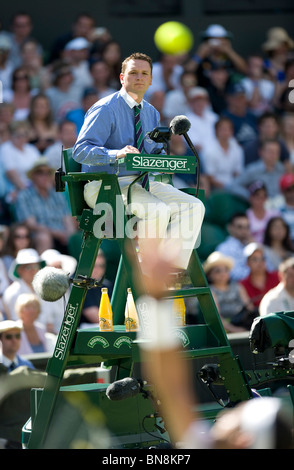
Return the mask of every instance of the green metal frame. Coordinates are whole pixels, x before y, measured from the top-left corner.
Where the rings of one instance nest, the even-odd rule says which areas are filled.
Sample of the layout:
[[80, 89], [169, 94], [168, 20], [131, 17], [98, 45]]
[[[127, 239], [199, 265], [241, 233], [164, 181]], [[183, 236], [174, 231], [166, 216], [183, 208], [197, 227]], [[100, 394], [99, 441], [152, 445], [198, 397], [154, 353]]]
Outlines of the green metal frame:
[[[140, 266], [138, 262], [134, 243], [124, 237], [116, 238], [117, 233], [123, 233], [127, 220], [119, 186], [117, 176], [104, 173], [81, 173], [80, 165], [73, 160], [71, 148], [63, 151], [66, 172], [63, 178], [67, 185], [72, 214], [77, 217], [80, 228], [84, 231], [82, 249], [76, 271], [75, 277], [54, 352], [46, 367], [47, 379], [43, 390], [38, 393], [37, 405], [32, 413], [31, 426], [27, 447], [31, 449], [43, 448], [46, 444], [46, 440], [59, 396], [62, 391], [61, 383], [65, 369], [70, 366], [98, 363], [102, 362], [116, 366], [116, 379], [132, 376], [135, 364], [140, 362], [140, 353], [135, 333], [125, 331], [124, 322], [124, 311], [128, 286], [132, 288], [135, 301], [145, 292], [144, 286], [134, 281], [140, 278]], [[178, 329], [178, 336], [182, 339], [183, 353], [187, 359], [217, 357], [220, 375], [232, 403], [253, 398], [248, 378], [244, 373], [238, 360], [234, 356], [223, 326], [196, 250], [192, 254], [188, 269], [193, 288], [167, 292], [167, 296], [197, 297], [203, 314], [204, 322], [198, 325], [188, 325]], [[111, 303], [114, 316], [114, 332], [101, 332], [97, 327], [79, 331], [78, 326], [82, 307], [87, 289], [82, 279], [91, 276], [94, 264], [102, 239], [94, 235], [96, 225], [102, 215], [88, 208], [83, 197], [84, 184], [90, 180], [101, 180], [101, 187], [96, 204], [107, 202], [113, 211], [114, 235], [118, 242], [121, 250], [121, 258], [114, 287]], [[136, 429], [130, 429], [130, 433], [140, 434], [142, 431], [139, 425]], [[124, 402], [120, 402], [120, 409], [124, 414]], [[159, 433], [157, 443], [162, 442]], [[98, 392], [105, 395], [105, 389]], [[126, 415], [126, 428], [129, 417]], [[130, 410], [126, 406], [126, 414]]]

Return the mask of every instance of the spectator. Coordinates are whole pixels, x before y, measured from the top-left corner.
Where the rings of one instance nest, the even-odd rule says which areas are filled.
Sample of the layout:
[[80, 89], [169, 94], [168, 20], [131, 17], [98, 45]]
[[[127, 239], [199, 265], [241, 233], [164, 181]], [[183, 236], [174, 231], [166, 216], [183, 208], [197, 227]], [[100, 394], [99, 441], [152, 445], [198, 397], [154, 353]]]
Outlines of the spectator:
[[241, 74], [246, 74], [246, 62], [234, 49], [232, 43], [232, 34], [221, 25], [215, 24], [210, 24], [202, 34], [202, 41], [191, 61], [188, 65], [189, 69], [194, 70], [197, 74], [199, 85], [206, 87], [208, 78], [207, 70], [211, 69], [213, 65], [224, 65], [230, 72], [231, 77]]
[[155, 91], [162, 91], [166, 93], [172, 90], [181, 90], [181, 76], [183, 72], [183, 68], [178, 62], [178, 57], [175, 55], [165, 54], [161, 54], [159, 60], [153, 64], [152, 79], [152, 83], [145, 96], [148, 101], [152, 95]]
[[46, 149], [56, 141], [57, 135], [57, 126], [54, 121], [48, 97], [44, 94], [39, 94], [32, 98], [30, 109], [28, 117], [28, 122], [30, 125], [29, 142], [35, 146], [42, 155]]
[[14, 109], [13, 104], [5, 102], [1, 103], [0, 104], [0, 144], [1, 144], [10, 140], [10, 126], [13, 120], [14, 113]]
[[244, 86], [247, 100], [248, 102], [248, 108], [254, 115], [259, 116], [266, 112], [272, 111], [273, 107], [273, 101], [275, 89], [274, 83], [269, 79], [264, 76], [264, 62], [262, 56], [258, 55], [250, 55], [247, 60], [247, 70], [246, 77], [241, 80], [241, 84]]
[[111, 40], [104, 44], [101, 51], [101, 60], [105, 62], [109, 66], [110, 72], [109, 84], [112, 89], [113, 87], [116, 91], [121, 88], [121, 84], [118, 77], [120, 76], [122, 61], [122, 55], [121, 48], [120, 44], [116, 41], [111, 39]]
[[291, 242], [290, 235], [290, 230], [289, 226], [286, 222], [283, 217], [279, 216], [273, 216], [268, 222], [265, 230], [263, 242], [264, 247], [266, 255], [266, 257], [270, 262], [273, 268], [273, 269], [277, 271], [280, 263], [294, 254], [293, 242]]
[[[11, 192], [21, 190], [27, 187], [29, 183], [29, 180], [26, 173], [40, 156], [40, 154], [36, 147], [28, 143], [29, 133], [29, 127], [27, 123], [15, 121], [10, 126], [11, 139], [3, 144], [0, 149], [0, 158], [6, 177], [12, 185]], [[13, 195], [10, 196], [13, 200]]]
[[240, 281], [240, 283], [246, 291], [249, 298], [254, 307], [258, 307], [263, 297], [268, 291], [276, 286], [279, 282], [278, 274], [276, 270], [271, 272], [267, 271], [265, 250], [262, 244], [259, 244], [254, 242], [249, 244], [244, 248], [244, 252], [249, 268], [249, 275], [244, 279]]
[[12, 64], [9, 60], [9, 54], [11, 47], [11, 42], [9, 38], [4, 34], [0, 34], [0, 81], [2, 84], [3, 101], [5, 102], [7, 98], [7, 93], [9, 93], [11, 89], [12, 81], [12, 76], [14, 68]]
[[[69, 146], [73, 146], [75, 142], [76, 138], [83, 124], [86, 112], [90, 109], [92, 105], [98, 101], [98, 94], [95, 88], [86, 88], [83, 93], [83, 96], [81, 102], [81, 108], [76, 109], [68, 112], [66, 116], [66, 120], [73, 122], [76, 126], [75, 134], [75, 138], [74, 142]], [[51, 157], [47, 155], [50, 162], [55, 160], [53, 156]], [[64, 148], [69, 148], [66, 143], [67, 146], [64, 146]], [[72, 140], [71, 138], [70, 144]]]
[[21, 347], [21, 343], [22, 339], [21, 334], [23, 330], [23, 326], [21, 321], [4, 320], [0, 322], [0, 340], [2, 348], [2, 352], [0, 354], [0, 363], [7, 368], [8, 373], [20, 366], [26, 366], [32, 369], [36, 369], [35, 368], [31, 361], [24, 358], [19, 352]]
[[29, 77], [30, 85], [32, 90], [37, 90], [40, 92], [42, 92], [50, 86], [50, 74], [48, 69], [44, 67], [43, 60], [43, 51], [41, 46], [36, 40], [32, 38], [27, 38], [24, 42], [21, 47], [22, 67], [25, 68]]
[[73, 82], [73, 86], [80, 91], [81, 96], [84, 88], [92, 86], [92, 79], [89, 68], [89, 62], [88, 62], [91, 43], [82, 37], [77, 37], [66, 44], [63, 54], [63, 59], [70, 65], [74, 80]]
[[15, 310], [19, 318], [22, 322], [23, 328], [21, 335], [21, 345], [19, 350], [20, 354], [30, 354], [46, 352], [52, 352], [56, 338], [54, 335], [46, 333], [45, 325], [38, 321], [40, 316], [42, 307], [39, 299], [34, 293], [23, 293], [18, 296], [15, 305]]
[[80, 319], [80, 327], [85, 328], [91, 326], [99, 326], [99, 310], [101, 298], [101, 288], [105, 286], [108, 290], [108, 295], [111, 300], [113, 285], [108, 279], [104, 278], [106, 271], [106, 259], [102, 251], [99, 251], [96, 259], [92, 274], [93, 279], [101, 280], [101, 285], [98, 286], [87, 291], [84, 303], [83, 304], [82, 311]]
[[36, 91], [31, 89], [30, 78], [27, 71], [25, 67], [20, 67], [15, 69], [14, 70], [12, 76], [12, 85], [10, 94], [7, 93], [7, 101], [12, 103], [14, 107], [14, 115], [13, 117], [15, 121], [21, 121], [26, 120], [29, 113], [31, 100]]
[[75, 232], [76, 228], [70, 213], [67, 201], [64, 194], [55, 191], [54, 184], [52, 177], [54, 170], [49, 166], [48, 161], [45, 157], [40, 157], [35, 163], [29, 171], [28, 176], [31, 181], [31, 186], [20, 192], [15, 204], [16, 217], [18, 221], [25, 222], [33, 232], [36, 242], [36, 247], [39, 252], [44, 251], [44, 246], [42, 251], [38, 246], [39, 238], [45, 232], [50, 235], [50, 244], [47, 248], [54, 248], [64, 254], [68, 253], [67, 252], [68, 237]]
[[234, 179], [241, 174], [244, 168], [244, 159], [243, 150], [236, 140], [233, 135], [234, 133], [233, 124], [231, 120], [222, 116], [215, 124], [215, 139], [207, 143], [204, 148], [202, 154], [202, 159], [204, 167], [204, 171], [208, 176], [210, 180], [211, 189], [224, 188], [234, 183]]
[[[20, 250], [10, 268], [9, 275], [12, 282], [4, 292], [3, 297], [4, 311], [5, 319], [12, 320], [17, 320], [18, 318], [15, 308], [16, 301], [20, 294], [27, 293], [34, 293], [32, 282], [35, 275], [40, 269], [46, 265], [46, 264], [34, 249], [29, 248]], [[41, 300], [42, 308], [42, 313], [39, 320], [50, 329], [52, 324], [50, 310], [51, 312], [52, 305], [48, 302]]]
[[289, 160], [289, 152], [286, 145], [285, 141], [280, 137], [280, 127], [278, 118], [276, 114], [271, 112], [267, 112], [258, 117], [258, 135], [255, 139], [244, 146], [245, 166], [250, 164], [259, 160], [259, 150], [260, 144], [264, 141], [268, 139], [277, 139], [280, 145], [280, 159], [286, 166]]
[[54, 118], [57, 122], [61, 122], [69, 111], [80, 107], [81, 90], [74, 87], [74, 78], [70, 66], [65, 62], [59, 62], [54, 65], [52, 72], [53, 77], [52, 82], [52, 86], [48, 88], [45, 92], [49, 99]]
[[200, 153], [200, 159], [201, 157], [201, 152], [207, 143], [215, 139], [215, 124], [218, 119], [217, 114], [212, 111], [211, 112], [208, 92], [203, 87], [194, 87], [189, 90], [188, 95], [188, 100], [190, 108], [190, 111], [187, 116], [191, 123], [191, 128], [189, 132], [190, 139]]
[[[90, 66], [90, 71], [92, 79], [92, 84], [91, 88], [95, 89], [99, 99], [101, 99], [117, 91], [115, 88], [110, 86], [110, 68], [108, 64], [102, 60], [95, 60]], [[84, 92], [85, 94], [85, 89]]]
[[281, 263], [279, 267], [279, 284], [268, 292], [263, 298], [260, 304], [259, 309], [260, 315], [263, 316], [274, 312], [289, 311], [294, 311], [294, 257], [290, 257]]
[[227, 91], [227, 106], [222, 115], [230, 118], [234, 125], [234, 134], [239, 143], [243, 146], [256, 138], [257, 133], [257, 129], [256, 116], [248, 110], [248, 104], [244, 87], [239, 83], [238, 83], [231, 86]]
[[282, 117], [281, 128], [281, 135], [287, 147], [287, 149], [289, 153], [289, 158], [291, 166], [292, 172], [294, 169], [294, 112], [292, 113], [287, 113]]
[[275, 99], [274, 101], [275, 103], [276, 112], [282, 115], [287, 112], [293, 112], [294, 107], [293, 102], [290, 98], [290, 93], [293, 93], [294, 67], [294, 61], [293, 56], [287, 60], [285, 67], [285, 80], [276, 82]]
[[280, 178], [284, 175], [285, 171], [284, 165], [280, 161], [280, 147], [279, 142], [275, 139], [262, 141], [260, 144], [259, 151], [260, 158], [259, 161], [249, 164], [244, 170], [242, 174], [235, 180], [233, 185], [229, 188], [234, 192], [238, 192], [248, 198], [249, 195], [247, 187], [257, 179], [264, 182], [267, 192], [269, 200], [272, 200], [271, 204], [274, 204], [274, 200], [280, 198]]
[[289, 173], [282, 176], [280, 180], [280, 187], [284, 200], [279, 206], [279, 210], [282, 216], [288, 225], [290, 229], [290, 238], [293, 244], [294, 242], [294, 173]]
[[60, 36], [55, 40], [51, 50], [49, 59], [49, 63], [53, 63], [61, 59], [62, 52], [68, 42], [75, 38], [83, 37], [88, 40], [90, 40], [92, 34], [95, 26], [95, 21], [92, 15], [85, 12], [81, 12], [83, 13], [79, 13], [73, 23], [70, 31], [65, 33]]
[[9, 60], [12, 62], [14, 68], [19, 67], [22, 63], [21, 51], [21, 47], [25, 40], [31, 37], [31, 34], [33, 30], [33, 25], [31, 16], [26, 12], [21, 11], [14, 14], [12, 19], [11, 26], [11, 32], [9, 35], [12, 45], [10, 52]]
[[248, 217], [250, 225], [250, 231], [252, 235], [254, 241], [258, 243], [263, 243], [264, 239], [264, 235], [268, 221], [273, 217], [279, 214], [279, 210], [271, 209], [266, 207], [267, 194], [267, 190], [265, 185], [263, 181], [259, 181], [255, 181], [248, 187], [250, 207], [247, 209], [246, 213]]
[[236, 213], [231, 218], [227, 226], [227, 229], [229, 234], [226, 239], [214, 249], [224, 255], [231, 257], [234, 261], [234, 265], [231, 271], [231, 279], [239, 281], [247, 277], [249, 273], [249, 269], [246, 258], [244, 255], [244, 247], [252, 241], [249, 222], [247, 215], [244, 213]]
[[209, 255], [203, 266], [203, 267], [221, 318], [226, 331], [231, 333], [234, 332], [244, 331], [244, 328], [237, 327], [230, 323], [233, 317], [247, 305], [250, 301], [248, 296], [242, 286], [236, 281], [232, 281], [230, 274], [234, 264], [234, 262], [232, 258], [225, 256], [218, 252], [214, 252]]
[[278, 27], [272, 27], [267, 32], [267, 40], [262, 45], [262, 50], [266, 53], [267, 57], [264, 63], [265, 67], [270, 78], [275, 82], [283, 81], [285, 78], [285, 65], [290, 51], [293, 51], [294, 47], [294, 42], [289, 36], [287, 32], [284, 28]]
[[188, 91], [192, 88], [196, 87], [197, 81], [194, 73], [184, 70], [180, 77], [180, 88], [173, 89], [165, 93], [165, 100], [163, 108], [163, 114], [165, 118], [169, 121], [178, 115], [187, 115], [190, 111], [188, 100]]
[[[77, 125], [74, 121], [74, 118], [76, 118], [77, 123], [81, 124], [81, 116], [79, 116], [80, 119], [78, 120], [78, 109], [69, 113], [68, 115], [70, 119], [66, 119], [60, 122], [58, 126], [58, 131], [57, 138], [56, 142], [47, 148], [44, 153], [44, 158], [45, 156], [51, 168], [56, 169], [60, 168], [61, 164], [62, 151], [62, 147], [65, 149], [72, 148], [76, 141], [78, 133], [77, 132]], [[88, 99], [86, 103], [89, 103]]]
[[22, 249], [30, 248], [34, 248], [34, 243], [32, 233], [28, 227], [25, 223], [21, 223], [15, 222], [10, 225], [8, 233], [3, 249], [3, 253], [2, 258], [8, 274], [11, 265], [15, 260], [18, 252]]
[[283, 115], [281, 122], [281, 136], [286, 146], [289, 153], [289, 159], [292, 172], [294, 169], [294, 112], [290, 113], [287, 113]]
[[227, 106], [227, 94], [230, 88], [231, 84], [230, 73], [228, 68], [229, 67], [222, 63], [213, 63], [210, 69], [206, 71], [208, 79], [208, 83], [205, 87], [209, 94], [212, 110], [219, 115], [220, 115], [226, 110]]

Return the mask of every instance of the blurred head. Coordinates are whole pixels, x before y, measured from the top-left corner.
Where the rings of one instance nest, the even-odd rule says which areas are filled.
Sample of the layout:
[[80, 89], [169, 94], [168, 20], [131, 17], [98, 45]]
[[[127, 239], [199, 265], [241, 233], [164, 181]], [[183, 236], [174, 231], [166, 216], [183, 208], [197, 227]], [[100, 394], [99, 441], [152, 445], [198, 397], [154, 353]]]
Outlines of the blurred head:
[[3, 355], [11, 360], [14, 359], [20, 347], [21, 343], [21, 336], [22, 326], [20, 322], [7, 320], [0, 322], [0, 339], [2, 346], [2, 351]]
[[229, 118], [221, 117], [215, 124], [215, 131], [216, 135], [219, 140], [227, 140], [234, 136], [234, 128], [233, 123]]
[[212, 284], [222, 284], [226, 285], [230, 279], [230, 274], [232, 269], [234, 265], [234, 262], [232, 258], [225, 256], [219, 252], [214, 252], [209, 255], [207, 259], [203, 265], [203, 268], [208, 280]]
[[198, 86], [190, 89], [187, 96], [188, 96], [188, 101], [191, 108], [194, 113], [198, 115], [202, 115], [206, 109], [209, 103], [209, 97], [208, 93], [205, 88], [199, 87]]
[[265, 113], [259, 117], [258, 121], [258, 125], [259, 135], [261, 139], [275, 139], [277, 136], [279, 132], [279, 123], [277, 115], [273, 113]]
[[86, 13], [82, 13], [77, 16], [77, 17], [73, 25], [73, 31], [74, 37], [80, 37], [89, 38], [95, 25], [95, 21], [93, 17], [90, 15]]
[[265, 257], [264, 250], [261, 244], [255, 243], [249, 243], [244, 249], [244, 254], [247, 260], [247, 263], [250, 269], [251, 274], [265, 273], [266, 269], [266, 261]]
[[18, 12], [13, 16], [11, 24], [11, 28], [18, 41], [21, 41], [30, 36], [33, 28], [32, 22], [31, 18], [29, 14], [25, 12]]
[[73, 147], [76, 141], [77, 137], [77, 128], [75, 123], [67, 120], [65, 120], [60, 123], [58, 131], [59, 135], [59, 139], [62, 143], [64, 147], [65, 148], [69, 148]]
[[230, 234], [230, 235], [239, 240], [243, 243], [247, 243], [250, 238], [251, 234], [250, 230], [250, 226], [248, 218], [246, 215], [247, 214], [240, 213], [233, 215], [227, 227]]
[[269, 168], [274, 168], [277, 162], [278, 162], [280, 158], [281, 150], [280, 144], [277, 140], [273, 139], [269, 139], [262, 141], [259, 147], [259, 154], [265, 165]]
[[292, 246], [290, 238], [290, 227], [282, 217], [277, 216], [271, 218], [268, 222], [265, 230], [264, 237], [264, 245], [271, 246], [275, 242], [279, 242], [284, 248], [288, 250], [292, 250]]
[[27, 144], [29, 136], [29, 127], [27, 123], [23, 121], [13, 121], [9, 127], [10, 131], [11, 139], [13, 145], [19, 149], [23, 148], [25, 144]]
[[290, 257], [279, 265], [279, 272], [278, 270], [280, 281], [283, 283], [286, 290], [293, 295], [294, 293], [294, 257]]
[[31, 123], [35, 120], [41, 120], [48, 125], [51, 125], [53, 122], [53, 115], [51, 109], [50, 102], [47, 96], [43, 94], [38, 94], [32, 98], [30, 108], [30, 112], [28, 118]]
[[14, 91], [25, 92], [29, 92], [31, 88], [30, 83], [30, 79], [27, 70], [23, 67], [19, 67], [14, 70], [12, 77], [12, 90]]
[[39, 298], [34, 294], [30, 294], [26, 293], [24, 294], [20, 294], [17, 299], [15, 305], [15, 309], [17, 314], [22, 321], [24, 326], [31, 324], [35, 322], [39, 316], [41, 312], [41, 304]]

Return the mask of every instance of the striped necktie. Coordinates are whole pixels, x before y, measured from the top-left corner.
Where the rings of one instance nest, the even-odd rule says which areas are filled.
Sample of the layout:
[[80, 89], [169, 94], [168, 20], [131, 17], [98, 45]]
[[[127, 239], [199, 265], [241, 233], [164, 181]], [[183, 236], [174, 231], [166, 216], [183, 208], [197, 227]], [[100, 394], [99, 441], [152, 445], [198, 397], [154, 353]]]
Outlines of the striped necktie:
[[[141, 105], [139, 105], [134, 107], [135, 113], [135, 145], [141, 154], [142, 153], [144, 149], [143, 134], [140, 116]], [[142, 183], [142, 187], [149, 191], [149, 179], [148, 172], [143, 178]]]

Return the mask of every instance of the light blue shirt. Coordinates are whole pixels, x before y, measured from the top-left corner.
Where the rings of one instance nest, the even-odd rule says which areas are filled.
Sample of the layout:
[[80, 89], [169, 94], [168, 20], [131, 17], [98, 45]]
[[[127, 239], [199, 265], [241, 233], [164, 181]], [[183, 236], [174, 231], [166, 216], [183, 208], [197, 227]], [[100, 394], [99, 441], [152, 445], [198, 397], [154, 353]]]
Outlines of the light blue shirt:
[[[131, 96], [127, 94], [123, 87], [121, 90], [100, 100], [91, 107], [86, 114], [84, 122], [73, 150], [73, 159], [82, 164], [82, 171], [87, 172], [100, 172], [117, 173], [118, 169], [118, 165], [116, 161], [116, 153], [127, 145], [135, 146], [134, 106], [138, 104]], [[142, 108], [140, 115], [144, 139], [144, 154], [158, 153], [155, 149], [162, 149], [162, 144], [157, 144], [152, 141], [147, 134], [160, 124], [160, 116], [158, 111], [150, 104], [146, 100], [141, 101]], [[119, 165], [119, 176], [130, 175], [132, 172], [125, 172], [125, 165]]]

